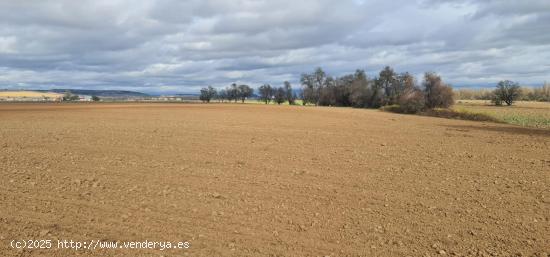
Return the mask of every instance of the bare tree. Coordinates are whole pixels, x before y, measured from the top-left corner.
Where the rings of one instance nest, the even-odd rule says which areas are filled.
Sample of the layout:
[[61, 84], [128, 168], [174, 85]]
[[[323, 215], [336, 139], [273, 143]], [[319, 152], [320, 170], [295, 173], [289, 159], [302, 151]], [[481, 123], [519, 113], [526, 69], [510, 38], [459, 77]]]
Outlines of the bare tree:
[[319, 88], [319, 96], [318, 105], [323, 106], [334, 106], [335, 104], [335, 91], [334, 80], [330, 77], [328, 77], [324, 85]]
[[301, 82], [303, 87], [303, 98], [304, 104], [308, 103], [312, 103], [319, 106], [320, 94], [322, 88], [327, 85], [327, 77], [326, 73], [318, 66], [312, 74], [302, 74], [301, 78]]
[[239, 91], [237, 85], [234, 83], [232, 83], [226, 90], [228, 98], [229, 101], [233, 101], [237, 102], [239, 98]]
[[394, 103], [396, 99], [397, 93], [396, 93], [399, 82], [398, 83], [397, 75], [391, 67], [387, 66], [379, 73], [379, 75], [378, 82], [384, 92], [384, 99], [383, 99], [385, 104], [392, 104]]
[[290, 82], [286, 81], [284, 83], [285, 97], [287, 102], [288, 100], [289, 105], [294, 105], [296, 97], [292, 89]]
[[400, 84], [401, 82], [402, 86], [403, 93], [405, 93], [416, 88], [417, 88], [417, 82], [414, 76], [407, 72], [400, 74], [399, 76]]
[[227, 100], [227, 91], [225, 89], [221, 89], [218, 93], [217, 97], [219, 101], [223, 102], [222, 103], [226, 100]]
[[312, 75], [313, 77], [314, 85], [313, 89], [315, 104], [319, 106], [319, 104], [321, 89], [328, 84], [327, 80], [327, 76], [325, 72], [324, 72], [322, 68], [318, 67], [316, 69]]
[[204, 102], [208, 103], [212, 100], [211, 99], [215, 98], [217, 93], [215, 88], [211, 87], [213, 86], [209, 86], [206, 88], [202, 88], [200, 92], [200, 100]]
[[268, 84], [263, 84], [265, 85], [260, 86], [258, 90], [259, 92], [260, 100], [265, 102], [265, 104], [268, 104], [270, 102], [273, 95], [273, 91], [272, 87]]
[[[497, 88], [494, 92], [496, 99], [501, 100], [499, 101], [504, 102], [509, 106], [510, 106], [520, 97], [521, 93], [521, 88], [517, 82], [510, 81], [508, 80], [503, 80], [505, 81], [500, 81], [497, 86]], [[497, 101], [494, 102], [498, 105]]]
[[425, 103], [427, 108], [436, 108], [438, 107], [447, 108], [454, 104], [453, 93], [452, 88], [444, 83], [439, 75], [435, 73], [429, 72], [425, 74], [423, 85], [424, 87], [424, 92], [426, 100]]
[[416, 113], [421, 111], [425, 108], [426, 104], [425, 102], [426, 100], [424, 93], [420, 89], [416, 87], [412, 87], [405, 90], [405, 91], [400, 97], [398, 101], [399, 107], [399, 111], [405, 113]]
[[384, 90], [382, 82], [377, 78], [376, 77], [370, 87], [370, 94], [368, 103], [368, 107], [374, 108], [378, 108], [384, 105]]
[[349, 99], [351, 106], [359, 108], [370, 107], [370, 97], [372, 92], [369, 88], [369, 82], [364, 70], [357, 70], [354, 75], [351, 84]]
[[302, 90], [301, 94], [302, 96], [303, 105], [305, 105], [308, 103], [316, 103], [317, 101], [316, 96], [315, 98], [314, 80], [313, 76], [310, 74], [302, 74], [301, 76]]
[[279, 105], [285, 102], [286, 98], [286, 92], [284, 88], [280, 87], [273, 89], [273, 98], [274, 102], [275, 102]]
[[249, 97], [253, 95], [254, 90], [247, 85], [239, 85], [238, 88], [238, 95], [242, 102], [243, 103]]

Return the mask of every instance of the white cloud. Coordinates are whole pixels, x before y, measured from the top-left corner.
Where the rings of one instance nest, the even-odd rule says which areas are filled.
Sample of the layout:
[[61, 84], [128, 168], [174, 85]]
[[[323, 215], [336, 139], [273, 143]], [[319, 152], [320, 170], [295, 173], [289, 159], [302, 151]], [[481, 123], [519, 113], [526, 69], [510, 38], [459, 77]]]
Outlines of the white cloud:
[[9, 37], [0, 37], [0, 54], [13, 54], [17, 52], [16, 48], [17, 42], [17, 41], [16, 37], [12, 36], [7, 36]]
[[364, 69], [373, 77], [384, 65], [392, 65], [398, 70], [420, 74], [425, 71], [438, 71], [448, 81], [456, 85], [486, 85], [505, 78], [535, 85], [549, 79], [550, 39], [550, 3], [545, 0], [514, 1], [510, 0], [420, 0], [412, 1], [352, 0], [332, 1], [328, 0], [280, 1], [242, 0], [149, 0], [136, 2], [127, 0], [77, 1], [63, 0], [0, 1], [0, 87], [30, 87], [131, 88], [151, 92], [168, 90], [190, 92], [206, 85], [224, 86], [237, 81], [255, 86], [267, 83], [278, 85], [287, 79], [296, 84], [300, 74], [319, 66], [325, 67], [329, 73], [336, 75], [352, 72], [357, 68]]

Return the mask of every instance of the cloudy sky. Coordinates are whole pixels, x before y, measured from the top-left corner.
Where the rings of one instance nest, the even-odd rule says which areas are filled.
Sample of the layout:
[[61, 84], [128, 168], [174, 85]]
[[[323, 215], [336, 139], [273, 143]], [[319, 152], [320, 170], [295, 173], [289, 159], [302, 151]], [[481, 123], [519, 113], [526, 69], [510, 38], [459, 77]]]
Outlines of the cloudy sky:
[[457, 87], [491, 86], [501, 79], [515, 80], [527, 85], [537, 85], [550, 80], [550, 0], [393, 0], [184, 0], [55, 0], [0, 0], [0, 88], [51, 88], [124, 89], [155, 93], [196, 92], [201, 87], [207, 85], [222, 87], [234, 82], [257, 86], [264, 83], [279, 85], [287, 79], [297, 86], [300, 74], [320, 66], [336, 77], [362, 68], [372, 77], [386, 65], [418, 75], [426, 71], [436, 71], [448, 82]]

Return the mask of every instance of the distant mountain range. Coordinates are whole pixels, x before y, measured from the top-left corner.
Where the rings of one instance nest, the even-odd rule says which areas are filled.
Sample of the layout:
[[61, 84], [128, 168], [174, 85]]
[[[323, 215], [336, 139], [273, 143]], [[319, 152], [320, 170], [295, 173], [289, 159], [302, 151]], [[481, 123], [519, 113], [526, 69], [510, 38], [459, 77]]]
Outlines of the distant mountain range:
[[32, 91], [45, 92], [49, 92], [60, 93], [62, 94], [68, 91], [73, 94], [82, 95], [88, 95], [92, 96], [92, 95], [100, 97], [115, 97], [119, 98], [136, 97], [146, 97], [151, 96], [144, 93], [132, 91], [118, 90], [98, 90], [76, 89], [52, 89], [50, 90], [34, 90]]

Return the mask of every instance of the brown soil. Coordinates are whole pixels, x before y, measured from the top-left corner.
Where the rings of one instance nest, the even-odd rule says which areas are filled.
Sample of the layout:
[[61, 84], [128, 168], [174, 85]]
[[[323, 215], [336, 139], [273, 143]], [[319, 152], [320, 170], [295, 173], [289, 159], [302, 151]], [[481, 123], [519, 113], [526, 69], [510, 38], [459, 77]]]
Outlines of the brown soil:
[[[405, 115], [358, 109], [250, 105], [192, 104], [5, 104], [0, 106], [0, 256], [356, 256], [547, 256], [550, 250], [550, 130], [527, 129], [508, 125]], [[60, 249], [38, 250], [16, 250], [9, 247], [12, 239], [52, 239], [132, 241], [190, 241], [191, 247], [186, 250], [74, 250]]]

